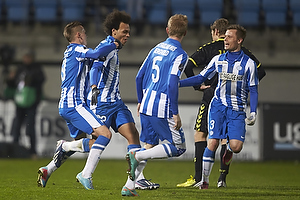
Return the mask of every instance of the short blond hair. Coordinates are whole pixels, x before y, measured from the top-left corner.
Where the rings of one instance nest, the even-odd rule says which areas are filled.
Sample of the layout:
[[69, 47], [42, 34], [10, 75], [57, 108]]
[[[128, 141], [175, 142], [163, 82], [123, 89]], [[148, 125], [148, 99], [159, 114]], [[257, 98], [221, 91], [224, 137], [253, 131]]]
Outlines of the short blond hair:
[[75, 36], [77, 32], [82, 32], [83, 26], [81, 22], [75, 21], [73, 22], [72, 22], [66, 25], [63, 32], [64, 37], [66, 38], [68, 42], [72, 42], [74, 40], [74, 36]]
[[179, 38], [185, 35], [187, 30], [188, 24], [188, 19], [186, 15], [180, 14], [175, 14], [169, 18], [167, 26], [169, 31], [169, 36], [174, 36]]

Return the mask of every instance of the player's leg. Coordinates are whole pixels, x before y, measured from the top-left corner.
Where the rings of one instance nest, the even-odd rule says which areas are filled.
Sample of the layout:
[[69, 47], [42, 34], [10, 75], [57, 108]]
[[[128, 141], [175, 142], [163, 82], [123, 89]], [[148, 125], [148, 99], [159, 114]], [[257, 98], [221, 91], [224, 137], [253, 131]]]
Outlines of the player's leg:
[[[63, 140], [59, 140], [57, 143], [57, 147], [54, 155], [52, 160], [45, 166], [44, 167], [40, 167], [38, 171], [38, 176], [37, 183], [39, 187], [46, 187], [47, 182], [53, 172], [57, 170], [67, 159], [77, 151], [78, 152], [89, 152], [90, 147], [95, 139], [91, 139], [85, 138], [86, 134], [81, 132], [70, 124], [68, 125], [70, 132], [72, 136], [78, 135], [75, 137], [75, 141], [71, 142], [67, 142]], [[84, 149], [84, 151], [81, 150]]]
[[92, 146], [84, 168], [81, 172], [77, 174], [76, 179], [88, 190], [94, 189], [93, 185], [92, 184], [92, 175], [96, 168], [100, 159], [101, 154], [109, 143], [111, 138], [111, 133], [107, 127], [103, 125], [102, 125], [95, 128], [93, 128], [93, 135], [97, 136], [97, 138]]
[[208, 104], [204, 101], [202, 101], [201, 105], [199, 108], [194, 129], [195, 129], [194, 137], [195, 145], [195, 154], [194, 161], [195, 169], [195, 173], [194, 178], [192, 175], [188, 178], [186, 182], [179, 184], [177, 184], [177, 187], [191, 187], [189, 186], [199, 187], [202, 175], [202, 161], [203, 153], [207, 145], [207, 120]]
[[[151, 182], [151, 179], [146, 179], [143, 173], [143, 171], [147, 163], [147, 160], [142, 160], [137, 167], [136, 172], [136, 177], [135, 188], [138, 189], [147, 189], [151, 190], [154, 189], [158, 189], [160, 186], [161, 185], [157, 183]], [[141, 150], [145, 149], [149, 149], [155, 146], [155, 145], [145, 143], [144, 148]]]
[[209, 109], [208, 116], [208, 123], [209, 128], [208, 145], [205, 150], [203, 154], [203, 167], [201, 184], [198, 189], [208, 189], [209, 182], [209, 178], [215, 159], [215, 152], [219, 144], [219, 140], [222, 139], [226, 138], [226, 117], [222, 106], [220, 107], [218, 103], [214, 101], [212, 101]]
[[[226, 177], [229, 171], [229, 167], [232, 160], [233, 153], [239, 153], [242, 149], [243, 144], [245, 137], [245, 127], [244, 116], [245, 116], [243, 112], [237, 112], [236, 111], [228, 113], [229, 118], [227, 127], [228, 126], [227, 130], [228, 140], [226, 139], [222, 140], [222, 146], [220, 154], [221, 163], [220, 174], [220, 178], [219, 176], [217, 187], [225, 187], [227, 186], [226, 181]], [[228, 142], [229, 139], [229, 144]]]
[[[142, 148], [141, 147], [139, 139], [139, 134], [133, 122], [129, 122], [129, 123], [122, 124], [118, 129], [118, 131], [122, 136], [126, 138], [128, 142], [128, 146], [127, 148], [128, 152], [134, 151], [138, 151]], [[135, 180], [132, 180], [128, 177], [126, 182], [123, 188], [122, 187], [121, 195], [124, 196], [133, 196], [137, 195], [136, 191], [135, 190]], [[121, 120], [120, 118], [116, 121], [120, 121]], [[130, 115], [131, 117], [131, 112]]]
[[[111, 122], [112, 128], [116, 131], [120, 133], [123, 137], [125, 137], [128, 142], [128, 152], [131, 151], [137, 151], [141, 149], [140, 143], [139, 134], [135, 126], [134, 120], [131, 113], [127, 107], [123, 102], [119, 102], [116, 106], [118, 109], [113, 113], [115, 113], [112, 118], [110, 115], [109, 119], [113, 118], [113, 122]], [[123, 196], [127, 196], [128, 191], [135, 193], [135, 185], [136, 181], [139, 181], [143, 183], [148, 183], [147, 187], [143, 188], [144, 189], [153, 189], [153, 187], [157, 187], [157, 185], [150, 185], [151, 181], [146, 181], [142, 182], [140, 179], [133, 181], [128, 177], [127, 181], [121, 193]], [[136, 170], [135, 175], [137, 177], [144, 177], [143, 174], [143, 170], [146, 165], [146, 161], [142, 161], [138, 166]]]
[[229, 165], [227, 165], [222, 161], [223, 159], [223, 155], [224, 157], [227, 147], [227, 139], [223, 139], [221, 142], [220, 159], [221, 163], [220, 161], [220, 170], [219, 168], [220, 175], [218, 181], [217, 187], [219, 188], [222, 187], [226, 187], [226, 179], [228, 172], [229, 174], [229, 170], [230, 162]]
[[[144, 177], [143, 171], [147, 163], [147, 160], [142, 160], [137, 167], [136, 172], [136, 179], [135, 188], [138, 189], [156, 189], [160, 187], [160, 185], [156, 183], [154, 183]], [[140, 150], [150, 149], [158, 144], [159, 144], [159, 139], [158, 134], [154, 133], [156, 132], [151, 132], [141, 131], [140, 138], [140, 142], [141, 140], [144, 144], [144, 147]], [[141, 119], [141, 124], [142, 122], [142, 117]]]
[[[81, 105], [72, 110], [67, 110], [68, 116], [68, 121], [78, 129], [90, 135], [91, 134], [97, 137], [97, 138], [91, 148], [87, 160], [86, 164], [82, 172], [78, 173], [76, 177], [79, 182], [87, 189], [93, 189], [92, 180], [92, 175], [99, 161], [101, 155], [104, 149], [105, 149], [111, 138], [111, 133], [109, 130], [97, 117], [89, 108], [83, 105]], [[63, 112], [62, 115], [65, 119]]]
[[170, 143], [164, 144], [159, 144], [150, 149], [144, 150], [145, 151], [131, 152], [127, 153], [127, 159], [129, 163], [130, 168], [128, 170], [132, 180], [136, 179], [134, 173], [137, 166], [140, 161], [149, 159], [158, 158], [176, 157], [182, 155], [186, 149], [184, 141], [184, 134], [182, 129], [178, 130], [175, 130], [174, 127], [175, 122], [174, 122], [173, 118], [168, 119], [164, 119], [145, 115], [141, 114], [140, 117], [143, 122], [142, 125], [142, 131], [155, 132], [159, 135], [160, 140], [165, 140]]
[[209, 178], [215, 159], [215, 152], [217, 148], [219, 143], [219, 139], [210, 138], [208, 141], [208, 145], [205, 149], [204, 153], [203, 154], [203, 167], [201, 185], [200, 183], [199, 189], [208, 189], [209, 182]]

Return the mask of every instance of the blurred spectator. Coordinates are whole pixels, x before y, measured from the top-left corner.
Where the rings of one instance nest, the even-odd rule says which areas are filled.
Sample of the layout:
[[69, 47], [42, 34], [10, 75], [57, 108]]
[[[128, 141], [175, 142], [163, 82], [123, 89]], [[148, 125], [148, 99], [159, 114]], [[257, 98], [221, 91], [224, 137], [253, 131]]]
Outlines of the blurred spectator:
[[36, 110], [39, 104], [42, 97], [42, 86], [45, 80], [45, 77], [41, 67], [39, 64], [35, 63], [35, 60], [33, 52], [29, 52], [24, 55], [22, 60], [22, 64], [17, 67], [15, 71], [11, 71], [7, 79], [7, 86], [15, 89], [14, 101], [16, 106], [16, 111], [14, 120], [12, 125], [11, 134], [13, 137], [13, 143], [18, 144], [19, 142], [21, 126], [25, 121], [26, 129], [26, 135], [30, 137], [30, 153], [32, 158], [36, 158], [36, 137], [35, 124]]

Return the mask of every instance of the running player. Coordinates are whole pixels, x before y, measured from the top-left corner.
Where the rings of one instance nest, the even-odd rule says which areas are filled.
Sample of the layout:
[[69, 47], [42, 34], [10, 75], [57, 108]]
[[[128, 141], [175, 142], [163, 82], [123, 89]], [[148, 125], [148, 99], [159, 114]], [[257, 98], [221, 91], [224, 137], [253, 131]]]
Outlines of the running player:
[[[120, 76], [119, 67], [120, 66], [118, 54], [119, 49], [113, 49], [106, 57], [94, 61], [90, 74], [90, 81], [91, 89], [88, 98], [88, 104], [92, 110], [98, 117], [108, 128], [112, 128], [115, 132], [119, 132], [122, 136], [126, 138], [128, 142], [128, 151], [138, 151], [141, 147], [139, 138], [139, 134], [135, 126], [134, 120], [130, 111], [121, 99], [119, 88], [119, 80]], [[121, 45], [124, 46], [130, 37], [130, 25], [129, 25], [131, 18], [125, 11], [112, 10], [114, 11], [108, 14], [103, 24], [104, 30], [108, 37], [101, 43], [110, 43], [113, 41], [120, 41]], [[135, 196], [136, 194], [134, 181], [128, 179], [122, 191], [122, 196]], [[144, 180], [145, 184], [147, 183], [146, 187], [158, 187], [160, 185]]]
[[[202, 189], [208, 189], [209, 181], [209, 177], [215, 158], [215, 152], [219, 144], [219, 140], [228, 138], [229, 142], [227, 146], [227, 151], [238, 153], [241, 151], [245, 138], [245, 120], [248, 125], [252, 125], [255, 123], [258, 98], [258, 94], [257, 90], [258, 84], [258, 78], [257, 67], [255, 63], [250, 57], [245, 54], [241, 48], [246, 36], [246, 29], [239, 25], [229, 25], [225, 34], [224, 45], [227, 52], [214, 57], [200, 74], [180, 81], [180, 86], [182, 87], [198, 85], [202, 84], [206, 79], [210, 79], [218, 72], [218, 84], [213, 98], [210, 104], [208, 113], [209, 135], [208, 145], [205, 149], [203, 156], [203, 166], [202, 179], [199, 188]], [[250, 117], [246, 118], [245, 108], [246, 109], [248, 93], [250, 93]], [[231, 159], [231, 158], [224, 161], [228, 163]]]
[[[177, 184], [177, 187], [191, 187], [189, 186], [199, 187], [202, 175], [202, 159], [203, 153], [207, 145], [207, 134], [208, 136], [207, 119], [208, 107], [214, 94], [215, 89], [217, 85], [218, 81], [217, 75], [209, 80], [206, 80], [203, 85], [194, 86], [194, 89], [197, 90], [203, 91], [203, 96], [198, 112], [194, 129], [195, 129], [194, 137], [195, 145], [195, 158], [194, 156], [195, 173], [194, 178], [192, 175], [187, 181], [183, 183]], [[202, 68], [206, 66], [214, 56], [221, 54], [225, 52], [224, 45], [224, 39], [226, 30], [229, 24], [228, 20], [224, 18], [220, 18], [213, 23], [210, 28], [212, 38], [212, 42], [205, 44], [198, 49], [190, 57], [187, 65], [185, 71], [184, 71], [187, 77], [194, 76], [193, 68], [197, 67]], [[218, 187], [226, 187], [226, 177], [228, 173], [229, 169], [229, 165], [226, 165], [222, 162], [220, 162], [220, 176], [218, 180]], [[259, 79], [260, 80], [265, 76], [265, 72], [261, 64], [253, 54], [242, 45], [242, 49], [244, 53], [254, 60], [257, 66]], [[221, 161], [226, 149], [226, 140], [222, 140], [220, 156]]]
[[[110, 141], [111, 133], [107, 127], [97, 117], [89, 108], [86, 104], [86, 93], [89, 88], [88, 73], [94, 58], [95, 59], [106, 56], [110, 52], [118, 47], [120, 43], [113, 41], [102, 43], [94, 50], [86, 48], [87, 42], [87, 36], [83, 25], [79, 22], [71, 22], [65, 26], [63, 33], [69, 44], [65, 51], [61, 69], [61, 97], [59, 103], [59, 114], [65, 119], [70, 132], [71, 137], [79, 140], [72, 142], [66, 142], [62, 140], [58, 141], [56, 151], [52, 161], [45, 167], [41, 167], [38, 171], [38, 178], [37, 182], [39, 187], [45, 187], [50, 176], [55, 170], [61, 166], [64, 161], [76, 151], [83, 152], [89, 152], [89, 154], [84, 170], [75, 177], [84, 185], [86, 189], [93, 189], [92, 180], [92, 175], [97, 165], [101, 154], [109, 142]], [[82, 133], [92, 135], [97, 138], [93, 140], [87, 139], [81, 139]]]

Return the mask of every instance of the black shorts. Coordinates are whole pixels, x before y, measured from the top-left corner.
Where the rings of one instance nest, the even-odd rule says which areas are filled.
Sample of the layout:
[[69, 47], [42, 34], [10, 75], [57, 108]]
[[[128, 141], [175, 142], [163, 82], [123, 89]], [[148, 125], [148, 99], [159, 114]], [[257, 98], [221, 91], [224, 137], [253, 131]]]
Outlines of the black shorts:
[[201, 132], [208, 133], [207, 121], [208, 109], [209, 104], [204, 101], [202, 101], [200, 106], [198, 112], [195, 125], [194, 130]]
[[201, 104], [198, 111], [198, 115], [197, 116], [195, 125], [194, 130], [201, 132], [208, 133], [208, 124], [207, 120], [208, 114], [208, 109], [210, 102], [214, 95], [214, 93], [215, 87], [211, 87], [206, 89], [205, 89], [203, 94], [203, 98], [201, 102]]

